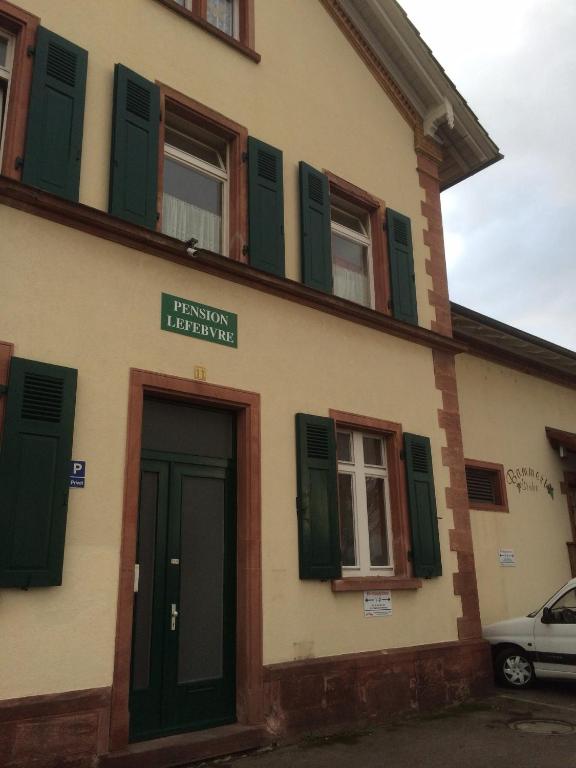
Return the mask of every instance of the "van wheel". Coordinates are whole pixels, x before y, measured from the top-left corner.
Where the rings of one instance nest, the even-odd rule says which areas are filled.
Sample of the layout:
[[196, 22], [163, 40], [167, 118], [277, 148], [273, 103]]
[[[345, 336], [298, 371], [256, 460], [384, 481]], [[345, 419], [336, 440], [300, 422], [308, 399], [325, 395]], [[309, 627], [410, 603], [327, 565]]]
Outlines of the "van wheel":
[[499, 652], [496, 657], [495, 664], [496, 677], [502, 684], [515, 688], [525, 688], [531, 685], [534, 679], [534, 671], [532, 663], [525, 652], [519, 648], [508, 648]]

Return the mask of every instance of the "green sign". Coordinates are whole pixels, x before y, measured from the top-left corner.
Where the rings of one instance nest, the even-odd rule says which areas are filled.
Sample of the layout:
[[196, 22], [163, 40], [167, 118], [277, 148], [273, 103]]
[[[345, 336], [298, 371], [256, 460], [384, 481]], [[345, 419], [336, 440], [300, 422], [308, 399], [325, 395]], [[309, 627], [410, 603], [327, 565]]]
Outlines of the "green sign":
[[232, 313], [185, 299], [162, 293], [161, 320], [161, 329], [219, 344], [232, 347], [237, 347], [237, 315]]

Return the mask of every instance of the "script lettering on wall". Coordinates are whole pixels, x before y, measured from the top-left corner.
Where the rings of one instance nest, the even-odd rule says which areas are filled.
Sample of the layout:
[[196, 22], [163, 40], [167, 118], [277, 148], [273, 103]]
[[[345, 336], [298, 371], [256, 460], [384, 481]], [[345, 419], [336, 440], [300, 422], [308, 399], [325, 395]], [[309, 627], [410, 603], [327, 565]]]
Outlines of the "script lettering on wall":
[[507, 484], [515, 486], [519, 493], [526, 492], [536, 493], [544, 489], [553, 500], [554, 496], [554, 488], [549, 481], [547, 476], [532, 467], [524, 467], [509, 468], [506, 473], [506, 478]]

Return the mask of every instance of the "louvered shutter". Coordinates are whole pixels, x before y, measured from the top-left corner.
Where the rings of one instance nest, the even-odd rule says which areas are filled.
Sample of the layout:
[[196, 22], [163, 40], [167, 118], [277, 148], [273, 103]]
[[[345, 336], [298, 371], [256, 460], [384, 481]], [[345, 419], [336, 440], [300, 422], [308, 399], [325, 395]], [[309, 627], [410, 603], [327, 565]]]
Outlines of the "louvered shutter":
[[333, 286], [331, 247], [330, 200], [329, 183], [327, 177], [304, 162], [300, 162], [300, 195], [302, 282], [308, 286], [327, 293], [332, 293]]
[[395, 318], [416, 325], [418, 324], [413, 252], [411, 232], [411, 223], [409, 218], [388, 208], [386, 214], [388, 247], [390, 268], [392, 313]]
[[427, 437], [404, 433], [405, 460], [412, 541], [412, 560], [415, 577], [428, 578], [438, 576], [442, 574], [437, 513], [430, 442]]
[[469, 501], [482, 504], [497, 505], [502, 504], [499, 492], [499, 487], [497, 475], [495, 471], [473, 466], [465, 466], [467, 487]]
[[285, 276], [284, 223], [283, 182], [283, 157], [281, 151], [250, 136], [248, 140], [249, 220], [249, 260], [251, 266], [281, 277]]
[[159, 87], [118, 63], [115, 68], [109, 212], [113, 215], [133, 223], [155, 229], [157, 220], [157, 177], [160, 107]]
[[88, 55], [86, 51], [42, 27], [38, 29], [34, 58], [34, 65], [29, 107], [24, 162], [22, 177], [23, 182], [73, 201], [78, 201], [80, 175], [87, 66]]
[[298, 496], [297, 500], [299, 541], [299, 570], [301, 579], [332, 579], [341, 577], [341, 561], [337, 485], [337, 467], [334, 423], [332, 419], [302, 414], [296, 414]]
[[69, 468], [73, 435], [77, 370], [12, 357], [0, 458], [0, 586], [13, 587], [52, 586], [61, 584], [68, 497]]

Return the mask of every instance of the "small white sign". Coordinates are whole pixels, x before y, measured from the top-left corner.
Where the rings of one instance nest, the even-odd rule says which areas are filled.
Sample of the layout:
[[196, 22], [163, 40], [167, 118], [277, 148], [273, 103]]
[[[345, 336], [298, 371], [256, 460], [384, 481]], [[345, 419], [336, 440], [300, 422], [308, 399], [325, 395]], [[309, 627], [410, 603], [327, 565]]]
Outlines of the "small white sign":
[[499, 549], [499, 555], [500, 565], [504, 567], [512, 567], [516, 566], [515, 552], [511, 549]]
[[372, 590], [370, 591], [364, 591], [364, 617], [375, 617], [392, 615], [391, 590]]

